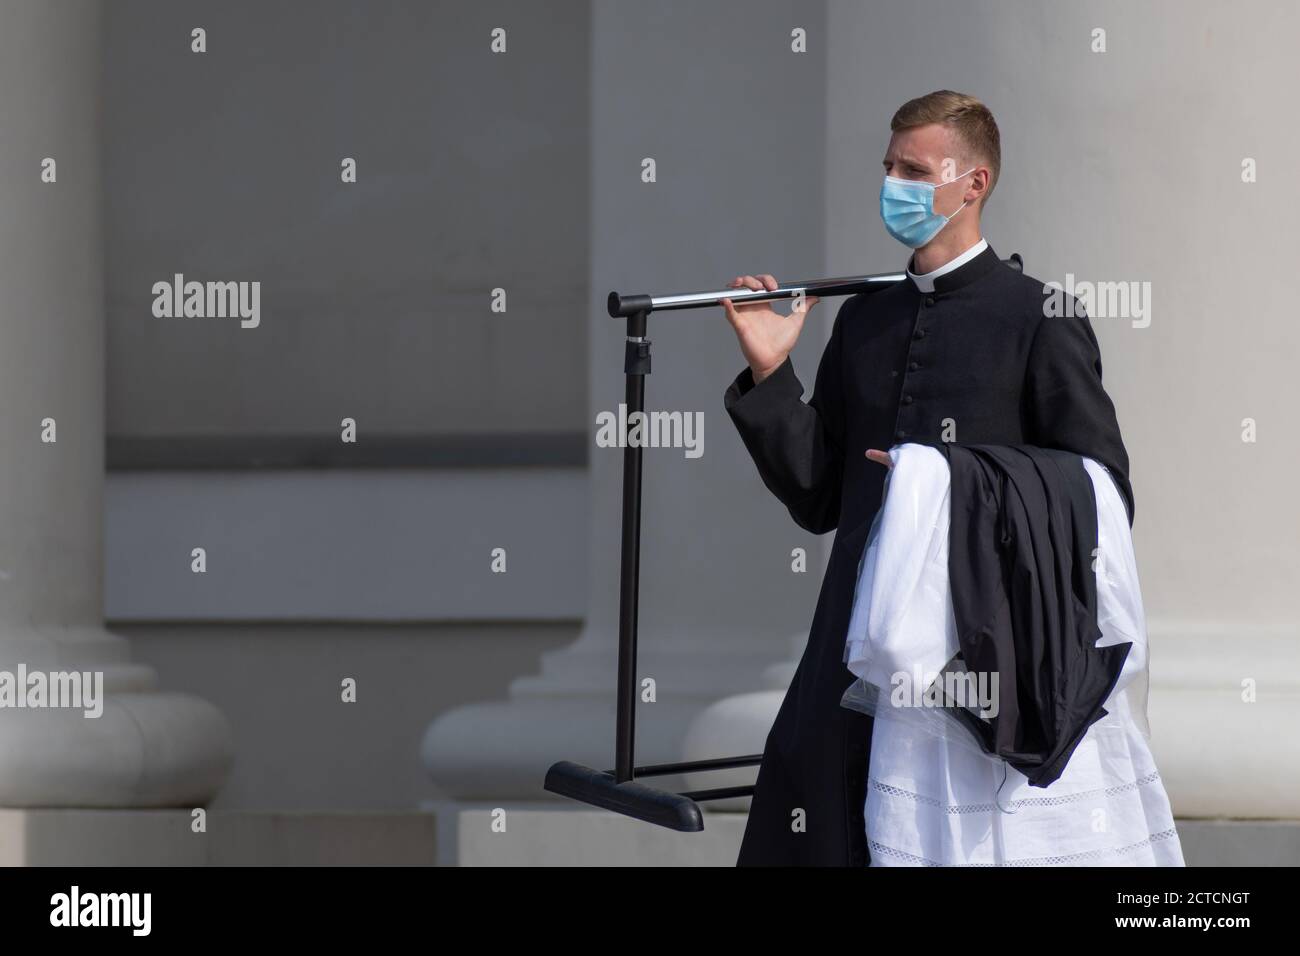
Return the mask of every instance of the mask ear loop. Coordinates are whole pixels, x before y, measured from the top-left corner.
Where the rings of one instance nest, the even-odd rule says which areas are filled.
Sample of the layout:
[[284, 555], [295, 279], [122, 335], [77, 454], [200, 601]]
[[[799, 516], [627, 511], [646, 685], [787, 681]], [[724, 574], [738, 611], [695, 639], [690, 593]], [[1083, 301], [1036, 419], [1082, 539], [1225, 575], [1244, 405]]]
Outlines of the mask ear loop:
[[[949, 222], [967, 205], [969, 201], [963, 201], [962, 205], [950, 215], [945, 217], [945, 224]], [[974, 171], [979, 167], [972, 167], [965, 172], [947, 183], [938, 184], [938, 186], [946, 185], [956, 181]]]
[[977, 169], [979, 167], [971, 167], [970, 169], [948, 181], [937, 184], [931, 184], [938, 188], [953, 183], [964, 177]]

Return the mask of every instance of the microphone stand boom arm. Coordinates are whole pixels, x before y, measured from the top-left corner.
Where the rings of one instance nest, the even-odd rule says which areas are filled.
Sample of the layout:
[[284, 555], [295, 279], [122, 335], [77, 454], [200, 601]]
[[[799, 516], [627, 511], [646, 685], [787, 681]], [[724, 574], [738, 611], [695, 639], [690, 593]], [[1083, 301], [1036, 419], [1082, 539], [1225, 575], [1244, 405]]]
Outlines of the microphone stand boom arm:
[[[875, 292], [904, 279], [905, 273], [883, 273], [848, 277], [812, 279], [781, 284], [774, 290], [729, 289], [720, 291], [662, 295], [626, 294], [610, 291], [607, 301], [607, 312], [612, 317], [629, 317], [640, 311], [657, 312], [719, 306], [724, 297], [736, 304], [789, 299], [801, 294], [808, 296], [827, 297]], [[1022, 271], [1022, 260], [1017, 252], [1003, 262], [1017, 271]]]

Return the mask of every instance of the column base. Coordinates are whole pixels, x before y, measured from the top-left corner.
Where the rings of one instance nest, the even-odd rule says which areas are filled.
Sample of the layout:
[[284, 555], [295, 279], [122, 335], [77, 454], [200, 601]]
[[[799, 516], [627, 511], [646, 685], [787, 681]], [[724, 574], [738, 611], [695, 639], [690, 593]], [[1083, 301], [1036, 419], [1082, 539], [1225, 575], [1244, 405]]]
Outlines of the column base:
[[105, 696], [102, 715], [91, 719], [78, 709], [0, 710], [0, 807], [196, 807], [204, 804], [213, 797], [225, 779], [234, 757], [230, 729], [223, 715], [208, 702], [187, 695], [171, 693], [126, 693]]

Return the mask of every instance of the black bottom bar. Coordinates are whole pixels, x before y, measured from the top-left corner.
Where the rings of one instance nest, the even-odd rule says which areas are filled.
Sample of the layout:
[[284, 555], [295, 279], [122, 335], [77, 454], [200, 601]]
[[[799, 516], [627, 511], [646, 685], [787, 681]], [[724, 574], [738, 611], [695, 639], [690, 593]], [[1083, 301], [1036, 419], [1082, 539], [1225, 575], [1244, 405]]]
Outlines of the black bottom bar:
[[[634, 768], [633, 777], [658, 776], [724, 769], [731, 769], [761, 764], [762, 753], [728, 758], [722, 758], [643, 766]], [[604, 772], [613, 774], [614, 770]]]
[[702, 831], [704, 827], [701, 810], [691, 797], [646, 786], [634, 781], [616, 782], [614, 776], [568, 761], [559, 761], [548, 769], [544, 786], [546, 790], [638, 819], [683, 832]]

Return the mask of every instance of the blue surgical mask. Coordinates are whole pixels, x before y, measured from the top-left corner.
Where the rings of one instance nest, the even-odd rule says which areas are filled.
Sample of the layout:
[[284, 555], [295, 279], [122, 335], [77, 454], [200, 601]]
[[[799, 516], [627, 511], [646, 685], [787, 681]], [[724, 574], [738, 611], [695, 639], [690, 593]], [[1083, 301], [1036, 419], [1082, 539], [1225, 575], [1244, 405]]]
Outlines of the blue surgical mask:
[[935, 213], [933, 203], [935, 189], [956, 181], [977, 169], [973, 167], [947, 183], [936, 184], [885, 176], [880, 193], [880, 213], [886, 229], [895, 239], [912, 248], [919, 248], [929, 243], [968, 202], [964, 202], [950, 217]]

